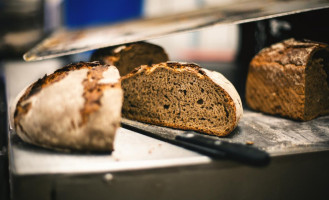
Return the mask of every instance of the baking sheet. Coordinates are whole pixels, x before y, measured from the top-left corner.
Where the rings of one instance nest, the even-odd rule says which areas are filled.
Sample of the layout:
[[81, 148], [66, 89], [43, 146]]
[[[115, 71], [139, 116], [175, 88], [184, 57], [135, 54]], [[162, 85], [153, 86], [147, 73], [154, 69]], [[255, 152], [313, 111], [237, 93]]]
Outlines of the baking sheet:
[[[10, 167], [12, 172], [17, 175], [40, 174], [73, 173], [91, 173], [142, 170], [169, 167], [208, 164], [215, 162], [211, 158], [155, 138], [130, 130], [124, 128], [120, 128], [117, 133], [115, 144], [115, 151], [103, 154], [93, 153], [72, 153], [58, 152], [30, 145], [20, 140], [13, 131], [10, 135]], [[253, 142], [253, 145], [268, 152], [272, 156], [280, 156], [329, 150], [329, 116], [325, 116], [306, 122], [299, 122], [274, 116], [266, 115], [246, 109], [245, 108], [244, 115], [235, 131], [227, 137], [206, 136], [226, 141], [242, 143]], [[179, 130], [134, 122], [137, 127], [151, 132], [156, 130], [165, 134], [183, 130]]]
[[291, 0], [287, 1], [277, 0], [241, 0], [239, 1], [231, 1], [223, 5], [211, 7], [205, 7], [192, 11], [153, 18], [148, 18], [130, 21], [112, 25], [84, 28], [76, 30], [70, 30], [63, 28], [55, 32], [48, 38], [43, 41], [24, 55], [25, 61], [32, 61], [45, 59], [82, 52], [95, 49], [132, 42], [151, 39], [171, 34], [196, 30], [210, 26], [222, 24], [237, 24], [266, 19], [286, 15], [299, 13], [329, 7], [329, 0]]
[[61, 152], [50, 150], [29, 144], [22, 141], [15, 132], [11, 131], [9, 144], [10, 164], [10, 171], [15, 175], [24, 176], [22, 175], [59, 174], [71, 174], [94, 173], [130, 171], [182, 166], [186, 166], [200, 164], [206, 164], [211, 162], [210, 158], [174, 145], [123, 128], [119, 128], [116, 134], [114, 145], [115, 150], [113, 152], [101, 153], [75, 152]]

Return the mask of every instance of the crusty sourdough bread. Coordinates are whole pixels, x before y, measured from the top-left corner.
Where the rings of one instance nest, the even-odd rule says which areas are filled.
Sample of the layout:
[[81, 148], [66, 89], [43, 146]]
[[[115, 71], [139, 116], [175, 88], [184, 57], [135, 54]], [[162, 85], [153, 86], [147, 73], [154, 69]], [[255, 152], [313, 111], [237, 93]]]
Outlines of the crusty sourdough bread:
[[220, 73], [204, 69], [195, 64], [191, 64], [174, 62], [167, 62], [152, 65], [152, 66], [143, 65], [121, 79], [122, 87], [124, 91], [124, 100], [122, 112], [123, 117], [130, 119], [153, 124], [187, 130], [193, 130], [209, 134], [220, 136], [228, 135], [237, 125], [243, 113], [241, 101], [239, 96], [233, 85], [223, 76]]
[[99, 49], [92, 54], [90, 61], [99, 61], [102, 63], [116, 66], [119, 71], [121, 76], [125, 75], [132, 71], [133, 69], [142, 65], [149, 65], [158, 63], [168, 61], [168, 56], [162, 47], [150, 43], [144, 42], [138, 42], [134, 43]]
[[113, 145], [116, 129], [120, 126], [121, 114], [121, 109], [123, 97], [118, 70], [113, 66], [105, 65], [101, 65], [97, 62], [79, 62], [81, 63], [67, 65], [51, 74], [40, 79], [27, 88], [14, 107], [13, 126], [19, 137], [24, 141], [36, 145], [54, 149], [70, 150], [97, 151], [109, 151], [113, 149]]
[[310, 120], [318, 116], [329, 113], [329, 50], [328, 45], [321, 43], [306, 40], [302, 41], [298, 41], [294, 39], [289, 39], [273, 45], [260, 51], [252, 60], [250, 64], [249, 69], [246, 86], [246, 100], [249, 107], [262, 112], [277, 115], [279, 115], [297, 120]]

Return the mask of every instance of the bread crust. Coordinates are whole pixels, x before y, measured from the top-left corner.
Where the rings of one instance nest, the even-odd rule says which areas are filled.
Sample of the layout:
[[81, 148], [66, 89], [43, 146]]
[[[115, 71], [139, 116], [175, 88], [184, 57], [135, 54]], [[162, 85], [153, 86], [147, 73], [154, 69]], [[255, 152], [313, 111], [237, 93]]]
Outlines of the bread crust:
[[95, 51], [92, 55], [90, 59], [92, 61], [98, 61], [103, 64], [107, 64], [116, 66], [119, 70], [121, 77], [131, 72], [135, 68], [141, 65], [149, 65], [158, 63], [163, 62], [168, 60], [168, 56], [164, 49], [157, 45], [145, 42], [136, 42], [122, 45], [105, 48], [99, 49]]
[[[298, 41], [294, 39], [289, 39], [273, 45], [260, 51], [252, 60], [250, 64], [249, 69], [246, 86], [246, 101], [249, 107], [256, 110], [275, 115], [279, 115], [297, 120], [306, 121], [329, 112], [329, 97], [328, 76], [328, 66], [323, 59], [329, 55], [329, 49], [327, 44], [306, 40]], [[318, 52], [323, 52], [327, 56], [322, 57], [318, 57]], [[313, 98], [317, 99], [318, 103], [313, 102]], [[321, 101], [322, 107], [317, 106]]]
[[[165, 121], [155, 121], [149, 117], [137, 116], [132, 116], [125, 112], [125, 102], [123, 108], [123, 116], [131, 119], [153, 124], [175, 128], [186, 130], [193, 130], [213, 135], [221, 136], [225, 136], [234, 130], [243, 114], [242, 103], [239, 95], [232, 84], [223, 76], [220, 73], [204, 69], [193, 63], [173, 62], [166, 62], [162, 63], [151, 65], [153, 66], [144, 65], [136, 69], [122, 78], [122, 83], [127, 79], [132, 78], [139, 75], [143, 76], [143, 74], [152, 76], [155, 71], [161, 68], [179, 73], [188, 72], [196, 75], [200, 79], [207, 80], [212, 83], [214, 87], [220, 90], [224, 93], [229, 105], [234, 110], [234, 114], [232, 116], [232, 123], [227, 125], [230, 127], [225, 130], [219, 130], [214, 131], [203, 127], [194, 126], [193, 128], [173, 123], [169, 123]], [[125, 89], [124, 84], [123, 85], [123, 89]]]
[[109, 151], [113, 149], [113, 142], [116, 130], [120, 126], [122, 98], [123, 96], [119, 78], [120, 78], [118, 70], [114, 66], [102, 65], [97, 62], [80, 62], [80, 63], [68, 65], [56, 71], [52, 74], [46, 75], [28, 87], [19, 99], [15, 107], [15, 112], [13, 113], [14, 127], [20, 138], [26, 142], [36, 145], [52, 149], [71, 150], [98, 151]]

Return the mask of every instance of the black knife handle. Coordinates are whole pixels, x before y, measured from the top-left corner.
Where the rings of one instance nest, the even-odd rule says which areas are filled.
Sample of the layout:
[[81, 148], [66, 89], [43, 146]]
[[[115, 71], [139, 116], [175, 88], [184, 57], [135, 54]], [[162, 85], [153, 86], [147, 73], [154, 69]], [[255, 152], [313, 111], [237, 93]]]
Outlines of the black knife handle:
[[[223, 156], [242, 162], [250, 164], [255, 165], [263, 166], [268, 164], [270, 160], [270, 157], [268, 153], [257, 148], [238, 143], [232, 143], [218, 140], [206, 137], [192, 131], [189, 131], [184, 134], [176, 136], [176, 140], [182, 142], [183, 142], [187, 147], [189, 143], [191, 148], [202, 148], [203, 153], [208, 153], [207, 150], [209, 151], [209, 154], [215, 156], [217, 151], [223, 158]], [[197, 150], [199, 149], [194, 149]]]

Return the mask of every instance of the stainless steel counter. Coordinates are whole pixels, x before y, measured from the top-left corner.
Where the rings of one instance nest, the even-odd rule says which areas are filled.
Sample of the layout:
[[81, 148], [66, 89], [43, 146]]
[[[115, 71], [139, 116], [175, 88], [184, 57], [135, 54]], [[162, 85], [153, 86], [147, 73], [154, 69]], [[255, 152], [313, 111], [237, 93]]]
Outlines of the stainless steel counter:
[[[315, 197], [323, 197], [326, 193], [325, 182], [329, 179], [329, 174], [326, 169], [329, 163], [329, 116], [320, 117], [308, 122], [298, 122], [273, 116], [265, 115], [245, 109], [244, 115], [236, 130], [228, 137], [220, 139], [235, 142], [245, 143], [251, 141], [253, 145], [269, 152], [272, 158], [271, 163], [265, 167], [252, 167], [229, 160], [214, 160], [208, 157], [148, 136], [122, 128], [118, 130], [115, 142], [115, 151], [108, 154], [88, 153], [90, 154], [57, 152], [27, 144], [20, 140], [14, 132], [10, 132], [9, 152], [12, 195], [14, 199], [146, 199], [251, 199], [277, 199], [298, 197], [300, 199]], [[31, 74], [25, 79], [32, 79], [34, 70], [38, 74], [57, 68], [62, 62], [44, 61], [25, 65], [10, 63], [11, 68], [5, 68], [7, 83], [7, 89], [10, 100], [23, 87], [23, 83], [19, 85], [15, 84], [18, 75], [22, 78], [22, 69]], [[31, 82], [31, 80], [20, 80], [24, 82]]]
[[189, 165], [210, 163], [211, 159], [193, 152], [165, 142], [122, 128], [117, 131], [114, 147], [116, 150], [111, 153], [98, 154], [96, 153], [72, 153], [56, 152], [42, 148], [27, 144], [20, 140], [16, 134], [12, 133], [10, 142], [11, 172], [17, 175], [23, 175], [71, 173], [82, 173], [121, 172], [135, 170], [141, 170]]
[[[171, 167], [207, 164], [214, 162], [220, 162], [220, 160], [213, 161], [211, 158], [148, 136], [121, 127], [117, 132], [116, 138], [114, 146], [115, 150], [111, 153], [106, 154], [88, 153], [72, 153], [58, 152], [27, 144], [20, 140], [16, 134], [12, 131], [10, 135], [10, 156], [11, 172], [17, 175], [57, 174], [82, 173], [121, 172], [136, 170], [142, 170]], [[261, 114], [246, 110], [244, 116], [236, 130], [228, 137], [217, 139], [233, 142], [243, 143], [252, 142], [254, 146], [262, 149], [268, 152], [272, 157], [277, 156], [315, 152], [329, 150], [329, 116], [322, 117], [308, 122], [296, 122], [289, 120]], [[181, 131], [171, 129], [152, 126], [160, 131]]]

